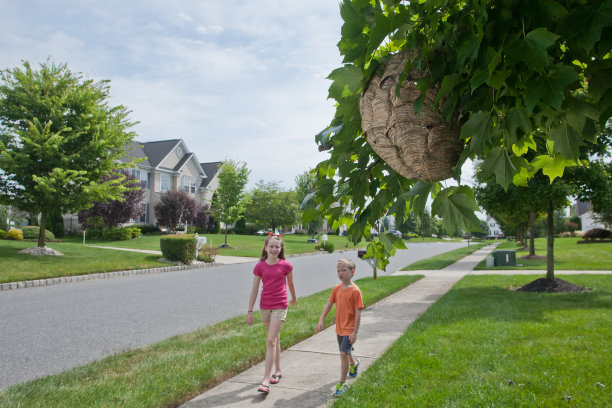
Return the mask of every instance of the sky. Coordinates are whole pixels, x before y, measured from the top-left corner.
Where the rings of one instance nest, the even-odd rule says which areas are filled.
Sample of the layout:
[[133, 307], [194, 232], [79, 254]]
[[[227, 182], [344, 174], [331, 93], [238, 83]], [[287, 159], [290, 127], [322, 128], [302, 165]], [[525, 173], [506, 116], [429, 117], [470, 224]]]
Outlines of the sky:
[[258, 181], [277, 182], [285, 189], [295, 188], [295, 177], [327, 158], [327, 153], [318, 151], [314, 136], [331, 122], [334, 112], [333, 101], [326, 98], [331, 81], [326, 79], [330, 72], [341, 65], [341, 57], [337, 49], [342, 22], [337, 0], [315, 0], [297, 1], [263, 0], [242, 1], [230, 0], [143, 1], [35, 0], [0, 0], [0, 69], [18, 67], [26, 60], [35, 65], [49, 61], [57, 64], [66, 63], [71, 71], [95, 80], [110, 79], [111, 105], [124, 105], [131, 111], [130, 120], [140, 122], [131, 129], [137, 133], [135, 140], [142, 142], [182, 138], [200, 162], [215, 162], [229, 159], [245, 163], [250, 172], [248, 188], [252, 188]]

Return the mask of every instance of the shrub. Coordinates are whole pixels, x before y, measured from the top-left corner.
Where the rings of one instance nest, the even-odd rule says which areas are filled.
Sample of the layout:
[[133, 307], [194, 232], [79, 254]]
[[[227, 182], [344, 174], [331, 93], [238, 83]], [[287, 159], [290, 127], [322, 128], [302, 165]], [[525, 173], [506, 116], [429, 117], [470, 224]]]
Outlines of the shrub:
[[[40, 231], [40, 227], [38, 226], [26, 226], [21, 229], [23, 234], [23, 239], [38, 239], [39, 237]], [[50, 231], [51, 230], [45, 229], [45, 240], [50, 240], [55, 239], [55, 238], [54, 234]]]
[[322, 246], [320, 242], [316, 242], [318, 243], [315, 243], [315, 250], [319, 251], [320, 250]]
[[194, 234], [185, 234], [183, 235], [165, 235], [160, 238], [160, 245], [163, 257], [168, 260], [173, 261], [179, 261], [189, 265], [195, 258], [195, 252], [197, 241]]
[[409, 233], [405, 235], [407, 239], [418, 238], [419, 236], [419, 235], [415, 233]]
[[138, 228], [140, 229], [142, 234], [145, 235], [151, 235], [159, 233], [161, 233], [161, 229], [159, 227], [152, 225], [140, 225]]
[[199, 249], [198, 256], [198, 261], [209, 263], [210, 263], [214, 262], [215, 258], [215, 257], [218, 253], [218, 250], [216, 248], [208, 246], [203, 246]]
[[102, 231], [102, 238], [105, 240], [117, 241], [120, 240], [126, 240], [139, 237], [141, 234], [140, 228], [136, 227], [123, 227], [119, 228], [109, 228]]
[[593, 240], [594, 239], [606, 239], [612, 237], [612, 231], [600, 228], [594, 228], [592, 229], [587, 231], [581, 236], [585, 239]]
[[322, 246], [327, 252], [332, 253], [334, 252], [334, 244], [330, 241], [324, 241]]
[[7, 232], [6, 239], [11, 240], [24, 240], [22, 230], [18, 229], [11, 229]]
[[1, 229], [0, 230], [0, 239], [4, 239], [6, 236], [6, 231], [5, 231]]

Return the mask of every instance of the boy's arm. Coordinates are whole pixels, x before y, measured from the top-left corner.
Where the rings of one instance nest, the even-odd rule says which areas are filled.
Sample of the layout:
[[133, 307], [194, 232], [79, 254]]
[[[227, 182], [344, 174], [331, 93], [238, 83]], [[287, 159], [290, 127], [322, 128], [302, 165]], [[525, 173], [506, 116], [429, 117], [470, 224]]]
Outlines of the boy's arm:
[[328, 302], [323, 309], [322, 313], [316, 327], [316, 331], [319, 332], [321, 331], [324, 325], [324, 320], [326, 316], [329, 312], [330, 311], [333, 304], [332, 303], [328, 301]]
[[352, 332], [349, 336], [349, 340], [352, 345], [357, 339], [357, 335], [360, 325], [361, 313], [362, 309], [355, 308], [355, 317], [354, 328]]

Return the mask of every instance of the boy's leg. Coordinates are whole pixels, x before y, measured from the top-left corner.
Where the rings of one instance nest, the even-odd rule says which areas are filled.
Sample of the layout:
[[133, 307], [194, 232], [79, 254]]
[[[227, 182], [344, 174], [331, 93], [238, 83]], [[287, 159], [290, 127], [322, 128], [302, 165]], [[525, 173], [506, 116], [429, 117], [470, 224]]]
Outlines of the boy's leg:
[[349, 355], [344, 352], [345, 351], [340, 351], [341, 368], [340, 383], [342, 383], [346, 382], [347, 375], [349, 366]]

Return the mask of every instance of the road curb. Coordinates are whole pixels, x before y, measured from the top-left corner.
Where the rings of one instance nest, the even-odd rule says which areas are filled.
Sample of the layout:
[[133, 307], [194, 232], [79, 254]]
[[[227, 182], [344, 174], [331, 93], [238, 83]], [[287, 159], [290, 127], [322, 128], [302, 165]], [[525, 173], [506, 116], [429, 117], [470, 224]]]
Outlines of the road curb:
[[187, 265], [175, 265], [162, 267], [143, 269], [120, 271], [71, 276], [33, 280], [13, 282], [4, 283], [0, 284], [0, 291], [33, 287], [46, 286], [92, 280], [116, 278], [130, 276], [153, 274], [178, 271], [182, 270], [209, 267], [214, 266], [214, 263], [207, 263], [198, 261]]

